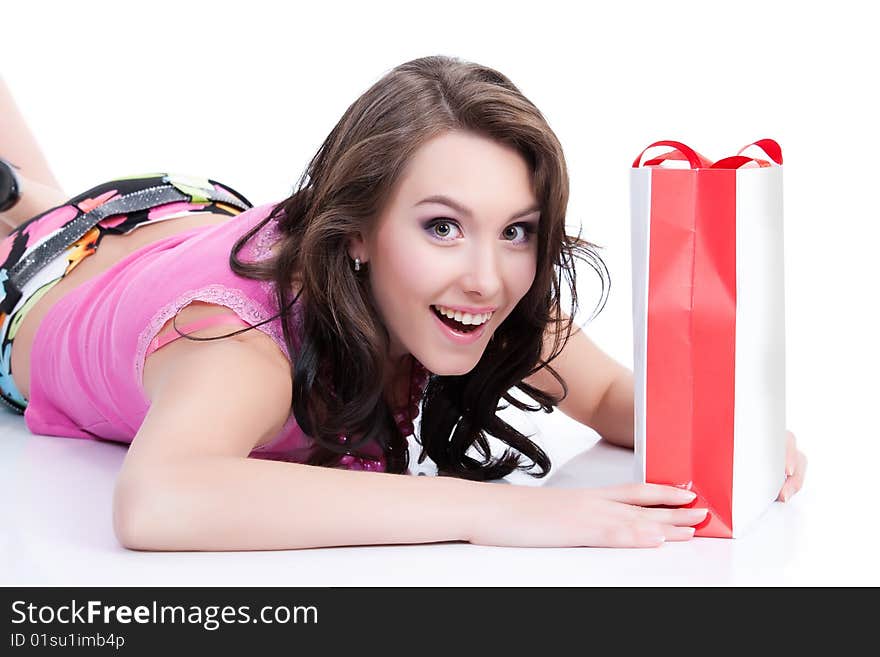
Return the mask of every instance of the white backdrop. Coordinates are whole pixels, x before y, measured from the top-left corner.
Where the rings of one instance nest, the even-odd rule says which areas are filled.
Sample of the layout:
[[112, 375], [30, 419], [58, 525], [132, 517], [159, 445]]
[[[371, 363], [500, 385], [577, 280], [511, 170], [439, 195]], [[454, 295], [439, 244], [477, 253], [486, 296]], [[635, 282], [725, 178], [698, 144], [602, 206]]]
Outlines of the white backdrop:
[[[319, 4], [317, 8], [276, 1], [111, 3], [81, 0], [77, 2], [7, 2], [0, 20], [0, 69], [66, 191], [71, 195], [114, 176], [164, 170], [208, 176], [231, 184], [257, 204], [285, 197], [320, 143], [350, 103], [393, 66], [422, 55], [447, 54], [489, 65], [506, 74], [542, 111], [564, 146], [571, 179], [570, 226], [601, 246], [613, 281], [606, 309], [589, 325], [589, 333], [618, 361], [632, 367], [628, 170], [636, 154], [656, 139], [678, 139], [716, 160], [759, 138], [772, 137], [782, 145], [785, 162], [785, 248], [787, 354], [787, 421], [810, 460], [806, 488], [815, 487], [809, 503], [828, 506], [823, 517], [839, 519], [820, 530], [863, 545], [880, 536], [872, 517], [879, 434], [871, 409], [877, 406], [877, 250], [880, 239], [873, 159], [878, 147], [876, 63], [880, 58], [870, 21], [859, 3], [781, 3], [629, 2], [578, 11], [574, 2], [484, 2]], [[595, 275], [584, 266], [579, 272], [580, 320], [585, 321], [598, 297]], [[828, 554], [829, 575], [847, 564]]]

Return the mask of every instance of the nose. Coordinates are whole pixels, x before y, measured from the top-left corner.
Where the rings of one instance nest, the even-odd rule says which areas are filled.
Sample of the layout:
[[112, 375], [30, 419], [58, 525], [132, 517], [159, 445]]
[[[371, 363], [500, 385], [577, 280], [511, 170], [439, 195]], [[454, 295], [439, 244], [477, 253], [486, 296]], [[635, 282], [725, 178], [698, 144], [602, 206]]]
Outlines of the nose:
[[462, 286], [467, 293], [487, 301], [498, 299], [503, 283], [502, 271], [498, 255], [489, 248], [467, 256], [467, 261], [462, 268], [465, 273], [462, 279]]

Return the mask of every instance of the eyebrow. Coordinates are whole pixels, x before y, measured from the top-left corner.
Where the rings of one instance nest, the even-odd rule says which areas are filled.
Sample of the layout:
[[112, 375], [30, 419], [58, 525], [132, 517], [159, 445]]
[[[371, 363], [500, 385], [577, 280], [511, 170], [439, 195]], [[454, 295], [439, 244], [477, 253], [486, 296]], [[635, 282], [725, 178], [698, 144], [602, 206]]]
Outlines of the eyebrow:
[[[427, 203], [437, 203], [445, 205], [470, 218], [473, 218], [473, 212], [462, 204], [444, 195], [432, 195], [416, 203], [414, 207]], [[537, 203], [511, 216], [509, 220], [512, 220], [540, 211], [540, 207]]]

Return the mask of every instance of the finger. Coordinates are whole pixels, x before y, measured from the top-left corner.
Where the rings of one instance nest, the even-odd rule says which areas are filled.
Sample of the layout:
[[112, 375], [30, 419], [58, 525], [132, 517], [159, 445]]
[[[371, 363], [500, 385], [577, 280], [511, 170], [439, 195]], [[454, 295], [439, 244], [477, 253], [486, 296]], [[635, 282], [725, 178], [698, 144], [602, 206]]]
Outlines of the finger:
[[642, 523], [634, 530], [634, 534], [638, 537], [636, 543], [640, 546], [658, 546], [665, 542], [678, 542], [690, 540], [695, 535], [695, 529], [692, 527], [683, 527], [653, 522], [651, 523]]
[[787, 502], [791, 495], [791, 492], [789, 484], [790, 478], [788, 478], [777, 496], [776, 501], [783, 502]]
[[666, 539], [662, 526], [658, 523], [644, 522], [630, 522], [607, 527], [603, 532], [599, 540], [599, 545], [609, 547], [619, 547], [623, 548], [632, 547], [641, 548], [658, 547], [664, 543]]
[[780, 494], [779, 500], [783, 502], [787, 502], [791, 500], [792, 496], [801, 488], [792, 477], [784, 486]]
[[793, 475], [797, 466], [797, 459], [798, 453], [796, 447], [796, 439], [794, 435], [791, 431], [786, 431], [786, 466], [785, 473], [789, 476]]
[[692, 539], [695, 534], [695, 528], [691, 526], [686, 527], [674, 526], [668, 526], [664, 533], [667, 542], [682, 541], [686, 541]]
[[646, 483], [644, 484], [631, 484], [620, 486], [607, 487], [602, 490], [606, 498], [639, 506], [666, 505], [675, 506], [689, 503], [695, 499], [696, 495], [692, 492], [672, 486], [658, 484]]
[[672, 526], [692, 526], [702, 522], [708, 517], [708, 509], [704, 508], [666, 509], [645, 508], [639, 510], [639, 513], [655, 522], [661, 523]]
[[785, 487], [788, 487], [788, 493], [785, 499], [788, 499], [802, 488], [803, 486], [807, 464], [806, 456], [799, 452], [798, 460], [798, 464], [796, 468], [795, 473], [786, 483]]
[[646, 531], [650, 535], [661, 535], [666, 542], [675, 541], [687, 541], [694, 537], [695, 532], [695, 528], [690, 526], [684, 527], [660, 523], [651, 523], [648, 525], [643, 525], [642, 531]]
[[803, 477], [796, 475], [794, 477], [790, 477], [783, 486], [777, 499], [779, 501], [786, 502], [790, 500], [794, 494], [798, 492], [803, 487]]

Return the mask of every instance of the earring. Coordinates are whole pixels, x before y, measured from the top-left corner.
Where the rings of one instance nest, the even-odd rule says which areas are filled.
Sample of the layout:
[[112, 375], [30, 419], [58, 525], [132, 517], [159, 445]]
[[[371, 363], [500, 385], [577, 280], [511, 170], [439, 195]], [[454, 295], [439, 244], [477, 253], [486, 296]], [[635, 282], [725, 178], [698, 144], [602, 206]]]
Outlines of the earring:
[[361, 263], [359, 258], [357, 256], [354, 261], [354, 271], [356, 272], [360, 271], [361, 267]]

